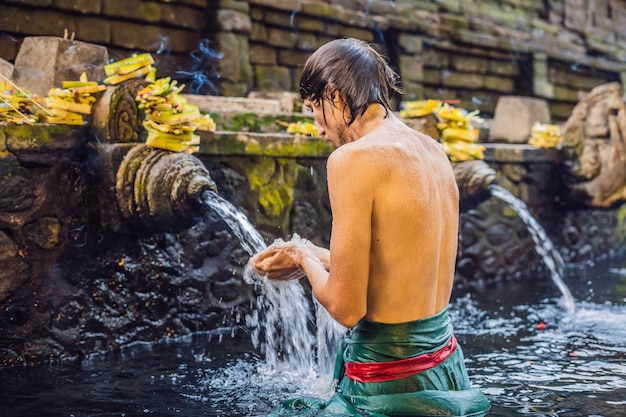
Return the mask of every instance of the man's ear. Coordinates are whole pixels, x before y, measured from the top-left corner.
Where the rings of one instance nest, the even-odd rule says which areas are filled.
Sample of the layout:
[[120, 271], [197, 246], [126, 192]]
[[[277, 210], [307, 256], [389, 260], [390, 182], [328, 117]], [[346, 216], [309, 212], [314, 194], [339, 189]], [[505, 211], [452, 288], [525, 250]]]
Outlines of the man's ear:
[[342, 109], [345, 105], [345, 101], [342, 96], [339, 90], [335, 90], [332, 95], [333, 103], [337, 108]]
[[343, 119], [347, 122], [350, 118], [350, 113], [351, 115], [350, 109], [346, 101], [343, 96], [339, 90], [334, 90], [332, 97], [333, 101], [333, 105], [341, 112]]

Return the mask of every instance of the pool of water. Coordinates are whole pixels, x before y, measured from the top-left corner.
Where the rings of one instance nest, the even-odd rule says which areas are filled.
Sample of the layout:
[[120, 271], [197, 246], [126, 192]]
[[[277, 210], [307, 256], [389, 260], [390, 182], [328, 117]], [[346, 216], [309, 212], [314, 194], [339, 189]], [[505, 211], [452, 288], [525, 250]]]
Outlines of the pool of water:
[[[576, 309], [571, 313], [560, 304], [561, 295], [548, 275], [534, 279], [502, 283], [485, 289], [456, 291], [451, 310], [457, 336], [464, 349], [472, 384], [483, 389], [494, 405], [487, 416], [518, 417], [522, 416], [597, 417], [626, 416], [626, 258], [591, 266], [568, 269], [564, 279], [576, 300]], [[330, 380], [295, 369], [270, 370], [259, 351], [252, 346], [250, 332], [242, 328], [222, 329], [156, 345], [140, 344], [115, 352], [98, 355], [79, 362], [71, 361], [0, 371], [0, 417], [11, 416], [264, 416], [281, 400], [298, 395], [330, 396]]]

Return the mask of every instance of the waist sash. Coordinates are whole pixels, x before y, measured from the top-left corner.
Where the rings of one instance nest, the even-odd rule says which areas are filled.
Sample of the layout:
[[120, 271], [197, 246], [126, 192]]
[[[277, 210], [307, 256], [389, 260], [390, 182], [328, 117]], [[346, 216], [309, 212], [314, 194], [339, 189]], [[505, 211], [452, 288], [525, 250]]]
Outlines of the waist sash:
[[409, 377], [434, 367], [444, 361], [454, 353], [457, 347], [457, 340], [453, 334], [449, 340], [443, 347], [436, 351], [408, 358], [385, 362], [345, 362], [345, 375], [346, 377], [359, 382], [385, 382]]

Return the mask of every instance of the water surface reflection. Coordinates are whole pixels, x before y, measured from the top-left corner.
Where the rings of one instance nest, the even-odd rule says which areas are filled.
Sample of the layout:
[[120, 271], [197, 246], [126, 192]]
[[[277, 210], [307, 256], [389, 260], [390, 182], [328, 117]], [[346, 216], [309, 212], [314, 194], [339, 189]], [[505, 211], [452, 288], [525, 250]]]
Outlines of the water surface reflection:
[[[575, 313], [570, 313], [560, 305], [561, 295], [548, 275], [530, 280], [503, 283], [489, 289], [472, 291], [454, 299], [451, 310], [457, 336], [464, 348], [472, 383], [482, 388], [494, 405], [488, 416], [509, 417], [534, 416], [601, 416], [610, 417], [626, 415], [626, 258], [595, 266], [568, 270], [564, 278], [577, 301]], [[132, 416], [147, 415], [170, 416], [264, 416], [280, 400], [297, 395], [330, 396], [330, 380], [304, 376], [295, 369], [270, 370], [259, 352], [252, 347], [249, 333], [243, 328], [220, 330], [155, 345], [141, 344], [113, 353], [93, 357], [79, 363], [70, 361], [19, 369], [0, 370], [0, 416]]]

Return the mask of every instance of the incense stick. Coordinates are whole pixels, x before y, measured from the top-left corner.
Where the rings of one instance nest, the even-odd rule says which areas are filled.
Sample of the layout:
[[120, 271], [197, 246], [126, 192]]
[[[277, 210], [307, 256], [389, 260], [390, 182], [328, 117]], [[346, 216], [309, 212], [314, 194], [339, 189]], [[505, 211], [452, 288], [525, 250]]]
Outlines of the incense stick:
[[37, 102], [37, 101], [32, 98], [32, 94], [26, 92], [19, 87], [9, 79], [2, 74], [0, 72], [0, 77], [2, 77], [6, 82], [10, 83], [13, 87], [14, 88], [25, 96], [25, 98], [29, 99], [33, 104], [45, 112], [49, 116], [55, 116], [48, 109], [38, 103]]

